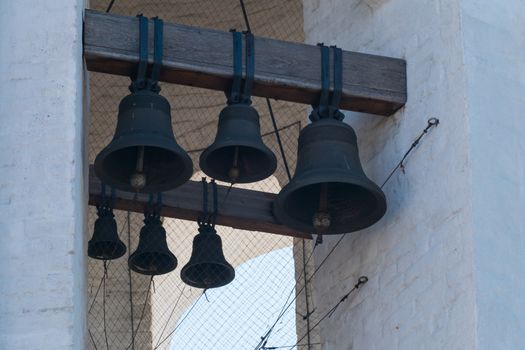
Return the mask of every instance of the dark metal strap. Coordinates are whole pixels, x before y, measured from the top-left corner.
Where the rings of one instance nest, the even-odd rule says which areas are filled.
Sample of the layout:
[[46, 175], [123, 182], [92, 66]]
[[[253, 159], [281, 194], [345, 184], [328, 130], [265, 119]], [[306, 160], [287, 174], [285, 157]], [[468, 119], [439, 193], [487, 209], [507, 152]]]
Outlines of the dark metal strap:
[[328, 47], [323, 44], [320, 44], [321, 50], [321, 80], [322, 84], [320, 100], [319, 105], [320, 114], [324, 114], [325, 111], [328, 104], [330, 85], [330, 75], [329, 77], [330, 69], [329, 61], [330, 55], [330, 51]]
[[232, 29], [233, 45], [233, 78], [232, 83], [229, 94], [227, 94], [228, 100], [229, 105], [240, 102], [241, 89], [242, 75], [242, 34], [234, 29]]
[[[319, 103], [316, 105], [312, 105], [313, 110], [312, 111], [309, 118], [313, 122], [323, 118], [332, 118], [340, 121], [344, 119], [344, 114], [339, 109], [342, 92], [342, 76], [343, 72], [342, 63], [342, 50], [334, 46], [328, 47], [323, 44], [318, 44], [321, 49], [321, 91]], [[333, 93], [330, 93], [330, 48], [333, 48], [333, 62], [334, 66], [333, 73], [333, 85], [334, 83]]]
[[254, 35], [250, 32], [245, 32], [245, 41], [246, 45], [245, 50], [246, 77], [244, 82], [244, 86], [241, 103], [251, 105], [251, 99], [253, 83], [254, 79], [255, 68]]
[[199, 226], [207, 225], [206, 224], [206, 223], [208, 219], [208, 195], [207, 182], [206, 177], [202, 177], [201, 183], [202, 183], [203, 202], [202, 203], [202, 213], [197, 222]]
[[106, 194], [106, 185], [103, 183], [101, 183], [101, 197], [100, 202], [96, 205], [98, 215], [100, 216], [106, 213], [110, 210], [110, 204]]
[[162, 209], [162, 193], [160, 192], [158, 193], [157, 194], [157, 201], [158, 202], [154, 203], [154, 194], [152, 193], [149, 194], [148, 206], [145, 212], [145, 216], [146, 218], [150, 217], [156, 219], [160, 218], [160, 214]]
[[154, 62], [151, 77], [149, 81], [149, 85], [151, 90], [155, 92], [160, 92], [160, 88], [158, 84], [160, 70], [162, 66], [163, 50], [163, 21], [157, 17], [152, 20], [154, 20]]
[[146, 84], [146, 76], [148, 57], [148, 19], [141, 14], [137, 16], [139, 20], [139, 60], [137, 72], [129, 89], [133, 92], [145, 88]]
[[218, 194], [216, 182], [213, 178], [211, 181], [213, 192], [213, 211], [210, 222], [213, 228], [215, 226], [216, 218], [218, 214]]
[[317, 43], [320, 48], [321, 56], [321, 92], [319, 102], [320, 103], [312, 105], [312, 111], [309, 117], [312, 122], [323, 118], [326, 114], [328, 107], [329, 94], [330, 84], [330, 77], [329, 73], [330, 69], [329, 64], [329, 58], [330, 52], [329, 48], [322, 43]]
[[344, 120], [344, 114], [339, 111], [339, 106], [341, 98], [342, 92], [342, 77], [343, 73], [342, 62], [342, 49], [335, 46], [332, 46], [334, 53], [334, 90], [331, 99], [329, 110], [329, 117], [339, 120]]

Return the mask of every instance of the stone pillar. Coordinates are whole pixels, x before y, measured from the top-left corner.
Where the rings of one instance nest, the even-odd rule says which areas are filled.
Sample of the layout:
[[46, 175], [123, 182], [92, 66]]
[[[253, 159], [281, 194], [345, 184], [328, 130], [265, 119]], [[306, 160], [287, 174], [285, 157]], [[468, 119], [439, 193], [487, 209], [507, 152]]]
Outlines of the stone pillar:
[[85, 0], [50, 0], [40, 1], [19, 0], [0, 2], [0, 272], [0, 349], [83, 349], [85, 344], [86, 294], [84, 231], [87, 199], [85, 195], [84, 110], [82, 48], [82, 13]]
[[[525, 124], [523, 120], [525, 105], [525, 24], [520, 17], [525, 10], [523, 1], [485, 2], [470, 0], [304, 0], [306, 42], [313, 43], [337, 44], [345, 49], [406, 59], [408, 68], [408, 101], [405, 107], [389, 118], [347, 112], [346, 121], [354, 126], [358, 135], [361, 159], [370, 178], [381, 184], [431, 118], [438, 117], [442, 123], [428, 134], [406, 161], [404, 172], [398, 171], [384, 188], [388, 201], [387, 215], [370, 229], [348, 235], [315, 277], [315, 292], [319, 314], [324, 314], [351, 288], [360, 275], [367, 275], [371, 281], [341, 305], [333, 315], [320, 325], [322, 350], [424, 349], [520, 349], [525, 343], [525, 268], [525, 156]], [[327, 238], [314, 257], [316, 262], [322, 261], [338, 237]]]

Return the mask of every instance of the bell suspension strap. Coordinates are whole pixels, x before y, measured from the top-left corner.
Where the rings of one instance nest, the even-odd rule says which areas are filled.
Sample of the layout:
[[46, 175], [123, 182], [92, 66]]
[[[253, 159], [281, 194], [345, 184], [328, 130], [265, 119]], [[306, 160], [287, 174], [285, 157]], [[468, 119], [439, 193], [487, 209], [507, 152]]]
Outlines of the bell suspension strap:
[[[97, 215], [100, 217], [104, 216], [110, 213], [111, 213], [111, 200], [107, 197], [106, 192], [106, 185], [103, 183], [101, 183], [101, 197], [100, 201], [97, 205], [96, 207], [97, 211]], [[113, 189], [112, 191], [112, 196], [113, 194]]]
[[149, 199], [147, 208], [144, 215], [146, 220], [150, 219], [155, 220], [160, 220], [160, 215], [162, 207], [162, 193], [160, 192], [158, 193], [157, 194], [157, 200], [155, 204], [154, 199], [154, 194], [152, 193], [149, 194]]
[[212, 178], [211, 182], [213, 193], [213, 212], [210, 219], [210, 223], [213, 229], [215, 226], [216, 220], [218, 213], [218, 196], [217, 185], [214, 178], [213, 180]]
[[251, 99], [253, 83], [254, 79], [255, 68], [254, 35], [249, 31], [244, 32], [245, 40], [245, 57], [246, 73], [241, 100], [241, 103], [249, 105], [252, 103]]
[[208, 224], [209, 219], [208, 214], [208, 195], [207, 182], [206, 177], [202, 177], [201, 184], [202, 182], [202, 191], [203, 195], [202, 208], [202, 212], [197, 221], [197, 222], [200, 228]]
[[242, 67], [242, 34], [234, 29], [231, 29], [230, 32], [232, 33], [233, 43], [233, 78], [229, 93], [227, 93], [228, 105], [239, 103], [241, 98]]
[[154, 25], [154, 62], [152, 70], [151, 76], [148, 82], [149, 88], [152, 91], [158, 93], [161, 89], [158, 83], [159, 78], [160, 74], [160, 70], [162, 66], [163, 50], [163, 21], [157, 17], [153, 17]]
[[131, 92], [135, 92], [146, 89], [157, 93], [160, 92], [160, 86], [158, 85], [158, 81], [162, 65], [163, 51], [163, 21], [157, 17], [153, 18], [154, 26], [154, 62], [150, 78], [147, 77], [147, 72], [149, 52], [148, 35], [149, 37], [149, 27], [148, 18], [139, 13], [138, 17], [139, 21], [139, 61], [136, 74], [132, 78], [132, 83], [129, 88]]
[[[320, 103], [312, 105], [312, 111], [309, 118], [312, 122], [325, 118], [333, 118], [337, 120], [343, 120], [344, 115], [338, 108], [340, 102], [342, 90], [342, 50], [334, 46], [328, 47], [321, 43], [317, 44], [319, 45], [321, 52], [321, 92], [319, 102]], [[333, 93], [330, 93], [330, 88], [331, 84], [330, 79], [330, 48], [334, 51], [333, 55], [334, 66], [333, 73], [334, 89]]]
[[129, 88], [131, 92], [135, 92], [142, 89], [146, 88], [146, 76], [148, 56], [148, 19], [141, 14], [137, 15], [139, 22], [139, 61], [137, 70], [136, 74], [132, 78], [132, 82]]
[[339, 110], [339, 106], [341, 98], [342, 92], [342, 77], [343, 73], [342, 60], [342, 49], [335, 46], [330, 46], [333, 50], [334, 64], [334, 90], [332, 94], [329, 109], [329, 117], [333, 118], [337, 120], [342, 121], [345, 117], [343, 113]]

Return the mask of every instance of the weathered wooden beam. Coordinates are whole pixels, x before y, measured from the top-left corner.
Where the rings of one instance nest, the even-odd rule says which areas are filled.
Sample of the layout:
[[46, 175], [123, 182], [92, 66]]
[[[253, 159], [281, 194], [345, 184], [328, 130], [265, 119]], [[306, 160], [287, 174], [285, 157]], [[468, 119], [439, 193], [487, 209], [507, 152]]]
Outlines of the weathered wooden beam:
[[[244, 230], [265, 232], [301, 238], [312, 239], [311, 234], [297, 231], [277, 223], [272, 212], [272, 204], [276, 194], [236, 188], [232, 187], [225, 203], [224, 199], [229, 188], [218, 184], [218, 195], [219, 211], [216, 224]], [[162, 216], [187, 220], [196, 221], [202, 211], [202, 183], [194, 181], [190, 181], [174, 190], [162, 193]], [[136, 198], [134, 193], [116, 190], [113, 205], [114, 209], [127, 210], [132, 212], [143, 213], [147, 207], [150, 195], [144, 194], [138, 194]], [[89, 176], [89, 205], [95, 205], [101, 201], [101, 182], [96, 176], [91, 165]]]
[[[232, 38], [230, 33], [209, 29], [166, 23], [164, 31], [164, 57], [160, 80], [166, 82], [224, 91], [229, 87], [232, 76]], [[317, 103], [321, 89], [320, 68], [320, 50], [316, 46], [255, 37], [255, 56], [256, 68], [253, 95], [308, 104]], [[340, 108], [382, 115], [390, 115], [405, 104], [407, 98], [406, 85], [406, 64], [404, 60], [360, 53], [343, 51], [343, 89]], [[89, 70], [113, 74], [129, 76], [135, 71], [138, 60], [138, 18], [101, 13], [86, 9], [84, 27], [84, 54]], [[152, 23], [150, 23], [151, 47], [153, 44]], [[150, 64], [154, 61], [150, 47]]]

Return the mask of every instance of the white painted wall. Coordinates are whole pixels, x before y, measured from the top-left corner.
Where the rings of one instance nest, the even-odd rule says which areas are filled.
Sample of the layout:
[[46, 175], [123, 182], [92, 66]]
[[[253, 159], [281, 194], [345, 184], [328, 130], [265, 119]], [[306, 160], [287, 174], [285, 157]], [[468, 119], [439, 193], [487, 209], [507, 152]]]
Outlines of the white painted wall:
[[[335, 304], [354, 284], [358, 276], [367, 275], [371, 281], [321, 324], [322, 350], [421, 349], [521, 349], [525, 347], [525, 217], [525, 159], [522, 154], [525, 147], [525, 23], [521, 20], [525, 7], [521, 0], [498, 2], [467, 0], [304, 0], [306, 42], [313, 43], [337, 44], [345, 49], [404, 58], [408, 65], [408, 104], [391, 118], [347, 113], [346, 121], [356, 127], [362, 161], [369, 176], [378, 183], [382, 182], [426, 124], [428, 117], [438, 117], [442, 123], [426, 137], [406, 162], [406, 173], [398, 172], [384, 188], [389, 206], [386, 216], [372, 228], [348, 236], [316, 276], [315, 284], [318, 309], [323, 313]], [[338, 237], [334, 237], [321, 246], [315, 260], [320, 262]]]
[[502, 349], [525, 349], [525, 122], [525, 23], [522, 18], [525, 11], [525, 2], [518, 0], [497, 2], [468, 0], [462, 2], [462, 22], [464, 42], [464, 55], [470, 128], [472, 172], [473, 218], [475, 234], [475, 270], [477, 313], [478, 348], [483, 350]]
[[82, 21], [83, 0], [47, 0], [41, 1], [18, 0], [0, 2], [0, 273], [0, 349], [83, 349], [85, 337], [85, 273], [84, 232], [86, 206], [85, 183], [83, 104]]

